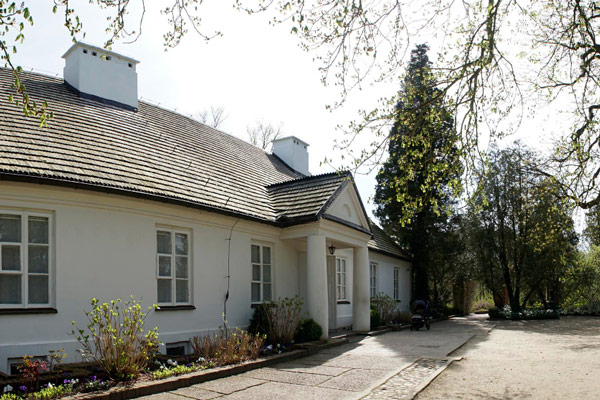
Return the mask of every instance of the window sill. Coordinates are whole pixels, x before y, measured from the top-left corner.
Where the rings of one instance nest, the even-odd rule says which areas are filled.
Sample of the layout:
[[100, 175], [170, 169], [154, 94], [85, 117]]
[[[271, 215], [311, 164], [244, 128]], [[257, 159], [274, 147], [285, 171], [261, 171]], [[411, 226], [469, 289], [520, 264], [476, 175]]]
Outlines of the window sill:
[[197, 308], [193, 305], [188, 305], [168, 306], [160, 306], [159, 304], [159, 308], [155, 309], [156, 312], [167, 311], [173, 311], [190, 310], [194, 310]]
[[0, 308], [0, 315], [7, 315], [28, 314], [54, 314], [58, 313], [58, 309], [47, 307], [41, 308]]
[[351, 302], [347, 300], [341, 300], [337, 301], [337, 304], [351, 304]]

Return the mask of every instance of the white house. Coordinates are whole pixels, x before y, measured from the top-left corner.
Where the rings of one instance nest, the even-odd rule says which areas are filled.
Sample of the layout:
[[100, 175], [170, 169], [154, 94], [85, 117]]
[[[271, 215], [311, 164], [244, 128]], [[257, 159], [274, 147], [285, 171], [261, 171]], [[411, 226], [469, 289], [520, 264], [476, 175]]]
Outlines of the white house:
[[299, 295], [304, 299], [305, 311], [323, 327], [325, 336], [329, 329], [350, 326], [357, 331], [369, 330], [369, 297], [376, 292], [386, 292], [407, 308], [410, 298], [411, 260], [383, 231], [369, 222], [351, 174], [309, 175], [307, 144], [294, 136], [275, 141], [272, 154], [177, 113], [137, 101], [136, 60], [80, 42], [65, 53], [64, 79], [23, 72], [21, 78], [33, 100], [47, 102], [54, 115], [45, 129], [5, 100], [12, 90], [13, 72], [0, 68], [0, 180], [0, 372], [5, 372], [24, 355], [42, 356], [63, 347], [71, 360], [76, 360], [77, 343], [70, 334], [72, 320], [83, 326], [91, 297], [106, 300], [133, 295], [146, 305], [159, 304], [161, 309], [151, 313], [146, 326], [158, 326], [165, 352], [186, 346], [190, 337], [220, 327], [226, 299], [227, 319], [231, 326], [247, 326], [253, 305], [269, 299]]

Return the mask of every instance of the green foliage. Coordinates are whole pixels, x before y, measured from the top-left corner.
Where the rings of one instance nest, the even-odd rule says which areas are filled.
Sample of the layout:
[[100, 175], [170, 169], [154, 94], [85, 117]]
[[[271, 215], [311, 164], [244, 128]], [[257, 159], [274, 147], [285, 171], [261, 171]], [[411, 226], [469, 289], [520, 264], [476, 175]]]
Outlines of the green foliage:
[[65, 385], [49, 385], [45, 388], [43, 388], [36, 392], [31, 393], [27, 396], [28, 400], [49, 400], [58, 398], [66, 396], [74, 393], [73, 384], [67, 384]]
[[202, 369], [202, 367], [195, 364], [188, 365], [177, 365], [171, 368], [166, 367], [161, 365], [161, 367], [157, 370], [152, 372], [152, 376], [154, 380], [159, 380], [188, 373], [194, 372], [198, 370]]
[[380, 317], [380, 322], [382, 325], [386, 325], [390, 323], [394, 315], [397, 306], [397, 302], [388, 295], [380, 291], [376, 296], [371, 298], [370, 307], [372, 309], [377, 310]]
[[192, 349], [195, 358], [219, 366], [232, 364], [250, 360], [256, 359], [265, 340], [265, 334], [253, 334], [237, 328], [232, 332], [222, 331], [213, 335], [197, 336], [191, 338]]
[[370, 313], [370, 327], [371, 329], [375, 329], [381, 326], [381, 318], [377, 310], [371, 308]]
[[559, 311], [554, 309], [522, 309], [518, 312], [513, 312], [510, 305], [506, 305], [502, 308], [493, 307], [488, 310], [488, 314], [491, 319], [500, 320], [532, 320], [555, 319], [560, 319]]
[[[436, 88], [436, 79], [427, 55], [428, 47], [420, 44], [411, 54], [411, 60], [396, 100], [396, 107], [392, 117], [394, 124], [388, 136], [388, 156], [377, 176], [377, 185], [374, 200], [377, 206], [375, 213], [385, 230], [413, 255], [414, 279], [414, 295], [418, 298], [429, 298], [429, 274], [435, 265], [431, 258], [435, 248], [442, 252], [441, 247], [448, 236], [440, 233], [448, 231], [449, 215], [453, 213], [456, 196], [461, 192], [461, 176], [463, 168], [459, 158], [458, 137], [454, 128], [454, 120], [447, 108], [443, 93]], [[437, 277], [435, 290], [445, 287], [441, 277]], [[448, 253], [438, 257], [441, 261], [449, 260]], [[456, 265], [450, 262], [448, 266]]]
[[319, 340], [321, 338], [323, 331], [321, 326], [315, 321], [311, 318], [307, 318], [302, 320], [295, 333], [294, 337], [294, 341], [297, 343], [307, 342]]
[[142, 311], [141, 303], [132, 297], [129, 301], [124, 302], [120, 299], [112, 300], [108, 303], [101, 303], [93, 297], [91, 301], [92, 310], [85, 313], [88, 321], [86, 329], [81, 329], [75, 326], [75, 321], [72, 322], [75, 328], [72, 332], [83, 347], [80, 351], [83, 358], [97, 362], [107, 375], [113, 379], [121, 381], [133, 380], [147, 367], [149, 361], [158, 348], [158, 327], [144, 333], [144, 324], [148, 315], [156, 306], [150, 307], [146, 313]]
[[0, 396], [0, 400], [22, 400], [22, 397], [12, 393], [5, 393], [1, 395]]
[[249, 323], [248, 332], [255, 334], [267, 334], [269, 325], [267, 314], [267, 304], [263, 303], [255, 307]]
[[491, 302], [487, 300], [479, 300], [472, 305], [472, 311], [481, 311], [488, 310], [494, 307], [492, 302]]
[[593, 313], [600, 302], [600, 246], [592, 245], [587, 253], [582, 253], [578, 255], [577, 262], [567, 270], [561, 280], [563, 297], [561, 307], [566, 310], [574, 312], [578, 309], [580, 313]]

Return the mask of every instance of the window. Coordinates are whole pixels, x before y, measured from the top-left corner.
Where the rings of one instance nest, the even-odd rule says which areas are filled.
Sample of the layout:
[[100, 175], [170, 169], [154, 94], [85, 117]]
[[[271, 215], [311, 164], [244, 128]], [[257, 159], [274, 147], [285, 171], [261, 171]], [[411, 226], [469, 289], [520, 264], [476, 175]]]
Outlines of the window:
[[399, 295], [399, 276], [400, 272], [399, 268], [394, 268], [393, 279], [393, 296], [394, 300], [399, 300], [400, 296]]
[[187, 354], [190, 354], [189, 347], [189, 342], [185, 341], [181, 341], [183, 342], [166, 343], [165, 348], [166, 346], [166, 355], [171, 356], [183, 356]]
[[346, 260], [344, 259], [336, 258], [336, 292], [337, 300], [347, 300], [346, 265]]
[[370, 296], [374, 298], [377, 294], [377, 264], [371, 262], [370, 267]]
[[19, 307], [31, 307], [48, 306], [51, 300], [50, 291], [51, 263], [50, 252], [50, 215], [44, 214], [23, 212], [17, 213], [0, 212], [0, 308]]
[[272, 266], [271, 247], [267, 246], [252, 244], [251, 249], [252, 279], [251, 284], [251, 303], [260, 303], [264, 301], [270, 301], [272, 298]]
[[169, 305], [190, 304], [190, 268], [189, 233], [171, 229], [157, 229], [157, 255], [156, 259], [157, 267], [157, 294], [158, 304]]

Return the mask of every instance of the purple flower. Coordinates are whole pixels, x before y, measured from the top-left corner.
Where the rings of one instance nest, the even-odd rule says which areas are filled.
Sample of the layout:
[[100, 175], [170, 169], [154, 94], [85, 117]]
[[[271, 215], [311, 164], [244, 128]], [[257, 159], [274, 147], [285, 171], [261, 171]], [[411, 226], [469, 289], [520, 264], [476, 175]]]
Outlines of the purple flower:
[[91, 381], [95, 382], [97, 380], [97, 376], [93, 375], [95, 376], [92, 376], [90, 377]]
[[20, 387], [19, 385], [19, 389], [23, 392], [27, 392], [27, 387], [25, 385], [21, 385]]

